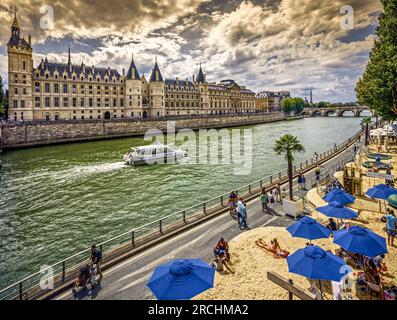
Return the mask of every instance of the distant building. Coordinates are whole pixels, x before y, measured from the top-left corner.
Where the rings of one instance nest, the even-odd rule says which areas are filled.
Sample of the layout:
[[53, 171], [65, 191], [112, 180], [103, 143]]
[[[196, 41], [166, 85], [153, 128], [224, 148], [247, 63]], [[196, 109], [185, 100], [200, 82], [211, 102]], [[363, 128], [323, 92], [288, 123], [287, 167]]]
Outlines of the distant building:
[[35, 69], [33, 65], [33, 54], [30, 35], [27, 42], [21, 35], [16, 13], [11, 28], [11, 37], [7, 45], [9, 64], [8, 70], [9, 80], [9, 117], [10, 121], [61, 120], [79, 120], [133, 118], [151, 118], [173, 116], [250, 113], [255, 113], [255, 93], [231, 80], [225, 80], [218, 83], [208, 83], [201, 67], [197, 76], [193, 76], [192, 81], [175, 79], [164, 79], [156, 60], [150, 78], [146, 79], [144, 75], [140, 76], [133, 57], [126, 75], [123, 68], [122, 75], [115, 69], [90, 66], [72, 64], [70, 50], [67, 64], [49, 62], [46, 57]]
[[288, 91], [273, 92], [271, 91], [262, 91], [256, 94], [256, 106], [257, 110], [261, 111], [272, 112], [281, 111], [282, 109], [282, 101], [287, 98], [290, 97], [290, 92]]

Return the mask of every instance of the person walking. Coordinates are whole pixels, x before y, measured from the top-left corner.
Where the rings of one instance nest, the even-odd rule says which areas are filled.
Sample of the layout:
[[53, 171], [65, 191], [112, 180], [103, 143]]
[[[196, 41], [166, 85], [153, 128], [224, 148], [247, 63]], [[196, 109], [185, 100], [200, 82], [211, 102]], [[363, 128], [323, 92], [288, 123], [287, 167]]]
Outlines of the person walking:
[[298, 177], [297, 181], [298, 183], [298, 189], [301, 190], [302, 188], [302, 174], [299, 174]]
[[243, 203], [241, 207], [241, 217], [240, 230], [243, 230], [247, 228], [248, 227], [247, 222], [247, 208], [246, 203]]
[[266, 192], [265, 188], [263, 188], [261, 193], [260, 198], [262, 206], [262, 211], [264, 212], [268, 212], [268, 196]]
[[314, 155], [315, 161], [317, 165], [318, 162], [318, 158], [319, 156], [317, 152], [315, 152]]
[[97, 250], [95, 245], [94, 243], [91, 247], [91, 256], [90, 260], [92, 265], [96, 265], [96, 270], [98, 275], [99, 273], [98, 283], [102, 282], [103, 276], [101, 268], [102, 256], [102, 255], [101, 251]]
[[269, 207], [270, 211], [274, 211], [273, 207], [275, 202], [275, 197], [274, 199], [273, 191], [270, 191], [269, 194]]
[[279, 183], [276, 185], [275, 192], [275, 197], [276, 201], [280, 202], [280, 203], [282, 202], [281, 193], [281, 187]]
[[321, 172], [320, 167], [318, 164], [315, 169], [316, 180], [318, 181], [320, 180], [320, 176]]
[[236, 210], [237, 212], [237, 221], [240, 226], [241, 220], [242, 209], [243, 203], [243, 199], [241, 198], [238, 199]]
[[301, 178], [302, 190], [307, 191], [306, 184], [306, 178], [302, 173]]
[[394, 239], [396, 236], [397, 232], [396, 228], [397, 224], [397, 219], [395, 215], [393, 210], [389, 210], [387, 215], [385, 215], [382, 219], [385, 223], [386, 221], [386, 228], [388, 245], [390, 246], [394, 246]]

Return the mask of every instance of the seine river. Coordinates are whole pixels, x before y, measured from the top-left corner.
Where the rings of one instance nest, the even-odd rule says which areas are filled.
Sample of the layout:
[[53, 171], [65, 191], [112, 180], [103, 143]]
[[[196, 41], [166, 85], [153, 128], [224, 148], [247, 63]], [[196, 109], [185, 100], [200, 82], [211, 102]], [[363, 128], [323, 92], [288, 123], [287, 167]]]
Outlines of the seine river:
[[13, 151], [0, 155], [4, 166], [0, 171], [0, 289], [38, 270], [41, 265], [50, 264], [88, 247], [93, 242], [99, 242], [155, 219], [201, 202], [286, 168], [283, 156], [275, 156], [272, 150], [275, 140], [287, 133], [297, 135], [306, 148], [306, 153], [297, 155], [296, 162], [312, 157], [313, 153], [324, 151], [332, 146], [343, 141], [358, 131], [360, 118], [346, 117], [340, 118], [331, 117], [327, 118], [312, 118], [242, 127], [237, 129], [253, 129], [253, 157], [252, 168], [247, 175], [234, 175], [235, 164], [203, 165], [167, 165], [128, 167], [121, 161], [123, 154], [133, 146], [149, 144], [141, 137], [52, 146]]

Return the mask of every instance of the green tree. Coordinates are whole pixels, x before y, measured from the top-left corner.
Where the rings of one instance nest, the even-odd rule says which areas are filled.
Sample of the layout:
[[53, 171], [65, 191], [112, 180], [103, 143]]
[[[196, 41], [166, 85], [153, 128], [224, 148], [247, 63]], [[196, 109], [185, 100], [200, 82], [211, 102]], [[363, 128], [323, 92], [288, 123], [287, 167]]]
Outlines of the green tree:
[[283, 100], [282, 104], [284, 112], [287, 113], [295, 112], [297, 114], [301, 113], [303, 110], [305, 106], [305, 101], [301, 98], [294, 98], [290, 97]]
[[372, 118], [370, 116], [366, 116], [364, 117], [363, 117], [360, 124], [363, 129], [364, 131], [365, 129], [365, 145], [368, 146], [369, 134], [369, 127], [372, 122]]
[[370, 58], [363, 76], [359, 79], [356, 85], [356, 93], [359, 104], [367, 105], [386, 120], [393, 120], [397, 118], [397, 2], [394, 0], [381, 0], [385, 11], [379, 15], [379, 24], [376, 30], [377, 38], [370, 54]]
[[277, 155], [285, 154], [285, 158], [288, 163], [288, 169], [289, 191], [289, 195], [291, 200], [293, 200], [293, 169], [294, 153], [300, 153], [305, 151], [304, 145], [302, 145], [297, 137], [290, 134], [286, 134], [279, 139], [275, 142], [274, 151]]

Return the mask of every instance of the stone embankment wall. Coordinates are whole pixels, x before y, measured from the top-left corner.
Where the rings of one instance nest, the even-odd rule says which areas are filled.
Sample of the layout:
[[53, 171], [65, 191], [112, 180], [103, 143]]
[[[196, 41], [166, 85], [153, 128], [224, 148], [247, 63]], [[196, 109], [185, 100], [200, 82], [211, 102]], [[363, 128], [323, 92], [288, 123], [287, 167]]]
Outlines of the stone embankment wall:
[[281, 112], [276, 113], [229, 116], [225, 115], [217, 116], [172, 119], [146, 120], [124, 119], [104, 121], [93, 120], [77, 121], [37, 122], [11, 123], [0, 124], [0, 150], [10, 149], [42, 145], [113, 138], [144, 135], [147, 130], [155, 128], [166, 132], [168, 121], [174, 121], [176, 130], [187, 128], [193, 129], [208, 128], [218, 128], [280, 121], [285, 119], [285, 115]]

